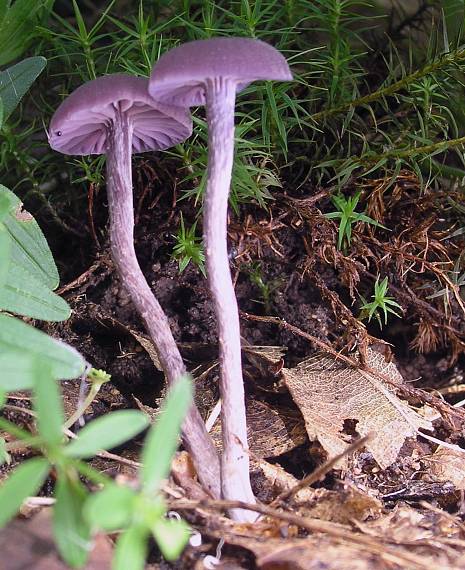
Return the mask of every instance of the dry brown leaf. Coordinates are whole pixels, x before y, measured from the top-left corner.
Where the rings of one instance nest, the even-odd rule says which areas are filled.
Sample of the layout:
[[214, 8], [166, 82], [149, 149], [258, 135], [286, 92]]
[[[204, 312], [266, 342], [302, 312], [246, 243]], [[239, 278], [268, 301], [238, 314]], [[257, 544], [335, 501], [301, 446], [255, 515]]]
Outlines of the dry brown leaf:
[[[281, 539], [272, 537], [242, 536], [233, 536], [227, 531], [224, 536], [226, 543], [242, 547], [250, 551], [255, 555], [257, 568], [261, 570], [402, 570], [458, 570], [464, 567], [465, 557], [461, 552], [450, 548], [444, 550], [444, 545], [419, 541], [418, 544], [405, 546], [400, 544], [396, 545], [384, 540], [382, 536], [373, 537], [370, 543], [358, 543], [355, 531], [351, 541], [320, 534], [302, 538], [289, 538]], [[362, 535], [361, 539], [369, 538]]]
[[[293, 449], [308, 440], [301, 417], [291, 410], [273, 407], [266, 403], [255, 400], [251, 400], [246, 403], [247, 408], [248, 440], [251, 452], [257, 457], [262, 458], [278, 456]], [[210, 433], [216, 444], [221, 446], [221, 423], [217, 419]]]
[[367, 552], [362, 552], [355, 546], [348, 544], [343, 545], [335, 543], [330, 539], [313, 537], [305, 539], [298, 539], [276, 542], [266, 548], [255, 549], [257, 557], [257, 567], [261, 570], [319, 570], [323, 568], [327, 570], [366, 570], [373, 570], [377, 567], [372, 563], [373, 555]]
[[144, 349], [146, 351], [155, 367], [160, 371], [162, 371], [162, 367], [156, 350], [153, 342], [142, 336], [134, 331], [128, 327], [125, 327], [126, 329], [133, 337]]
[[[299, 480], [289, 473], [282, 467], [278, 464], [270, 463], [263, 459], [259, 459], [254, 462], [261, 470], [267, 481], [269, 487], [276, 496], [281, 493], [289, 491], [298, 485]], [[321, 489], [315, 489], [312, 487], [304, 487], [295, 493], [294, 497], [294, 501], [299, 502], [307, 502], [312, 501], [319, 496]]]
[[[347, 447], [347, 437], [343, 432], [345, 420], [357, 420], [356, 431], [363, 436], [371, 432], [373, 436], [367, 444], [367, 448], [381, 467], [386, 468], [396, 460], [398, 453], [406, 438], [416, 436], [419, 428], [432, 429], [431, 422], [421, 417], [394, 393], [392, 386], [388, 385], [379, 377], [363, 370], [353, 368], [327, 354], [320, 353], [291, 369], [283, 369], [283, 378], [295, 402], [304, 416], [307, 432], [311, 440], [318, 439], [331, 458], [340, 453]], [[404, 382], [394, 363], [387, 363], [382, 355], [368, 348], [367, 355], [367, 366], [399, 384]]]
[[299, 514], [310, 517], [342, 524], [348, 524], [354, 521], [363, 521], [378, 516], [382, 512], [383, 506], [382, 502], [376, 498], [365, 493], [351, 485], [346, 485], [343, 489], [335, 491], [323, 489], [318, 489], [320, 492], [311, 505], [300, 506]]
[[439, 544], [441, 540], [450, 541], [451, 546], [455, 540], [463, 557], [465, 556], [464, 543], [461, 539], [463, 535], [463, 526], [459, 516], [454, 516], [429, 505], [425, 503], [429, 510], [421, 509], [404, 504], [398, 504], [390, 511], [374, 520], [364, 522], [356, 521], [356, 526], [366, 535], [374, 537], [382, 537], [387, 541], [401, 544], [420, 545], [429, 541]]
[[207, 493], [196, 480], [196, 472], [190, 456], [185, 450], [181, 452], [177, 452], [172, 461], [171, 468], [171, 475], [178, 486], [179, 485], [184, 491], [187, 498], [195, 500], [200, 500], [209, 499], [210, 497]]
[[275, 363], [285, 356], [288, 347], [278, 346], [269, 346], [247, 345], [243, 345], [246, 343], [242, 343], [242, 348], [243, 352], [248, 356], [252, 355], [260, 358], [271, 364]]
[[465, 490], [465, 455], [460, 452], [440, 446], [433, 455], [425, 460], [429, 465], [429, 470], [425, 477], [429, 480], [444, 482], [449, 481], [453, 483], [456, 489], [461, 490]]

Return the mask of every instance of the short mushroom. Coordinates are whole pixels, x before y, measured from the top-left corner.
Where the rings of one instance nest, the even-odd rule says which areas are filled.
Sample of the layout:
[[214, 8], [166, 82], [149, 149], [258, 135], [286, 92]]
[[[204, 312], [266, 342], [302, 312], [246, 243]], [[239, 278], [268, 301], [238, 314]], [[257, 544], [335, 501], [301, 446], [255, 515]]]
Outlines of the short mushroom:
[[[207, 122], [209, 135], [209, 147], [207, 181], [204, 208], [204, 237], [206, 261], [209, 284], [213, 296], [218, 324], [221, 368], [221, 380], [223, 452], [221, 469], [222, 473], [222, 496], [226, 499], [253, 502], [254, 498], [250, 484], [246, 420], [241, 360], [240, 328], [237, 303], [231, 278], [227, 250], [227, 211], [234, 152], [234, 114], [236, 93], [255, 80], [291, 80], [292, 76], [285, 58], [273, 47], [259, 40], [232, 37], [193, 41], [179, 46], [164, 54], [154, 66], [150, 79], [149, 92], [158, 101], [168, 104], [189, 106], [206, 105]], [[233, 510], [231, 514], [234, 518], [242, 520], [253, 520], [256, 516], [250, 511]]]
[[[49, 135], [49, 144], [54, 150], [71, 155], [106, 154], [107, 190], [110, 224], [110, 237], [112, 256], [123, 284], [146, 325], [170, 386], [187, 371], [172, 334], [167, 317], [147, 283], [138, 263], [134, 247], [134, 222], [131, 159], [132, 153], [166, 149], [186, 139], [192, 133], [192, 121], [189, 111], [178, 107], [156, 103], [148, 94], [148, 80], [121, 74], [115, 74], [98, 78], [79, 87], [60, 105], [51, 120]], [[216, 498], [220, 495], [219, 477], [220, 469], [219, 458], [197, 408], [193, 404], [183, 426], [183, 441], [192, 457], [200, 479], [205, 488]]]

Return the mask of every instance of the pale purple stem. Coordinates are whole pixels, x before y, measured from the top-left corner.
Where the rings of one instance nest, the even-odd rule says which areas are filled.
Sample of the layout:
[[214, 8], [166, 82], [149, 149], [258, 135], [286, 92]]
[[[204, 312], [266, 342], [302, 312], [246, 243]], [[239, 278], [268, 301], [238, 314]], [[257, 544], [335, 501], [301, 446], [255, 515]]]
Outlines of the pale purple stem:
[[[205, 252], [208, 280], [213, 299], [218, 327], [220, 366], [220, 389], [222, 401], [222, 429], [223, 451], [221, 462], [221, 485], [222, 497], [227, 500], [239, 500], [251, 503], [255, 502], [250, 482], [247, 430], [241, 357], [240, 327], [237, 302], [230, 272], [227, 248], [227, 220], [228, 202], [234, 154], [234, 127], [235, 83], [223, 78], [207, 80], [206, 91], [206, 104], [209, 144], [207, 181], [203, 215]], [[234, 509], [230, 513], [233, 518], [243, 521], [256, 519], [256, 514], [246, 510]]]
[[[109, 210], [111, 252], [122, 283], [143, 320], [155, 347], [169, 386], [173, 385], [180, 376], [187, 372], [172, 334], [167, 317], [149, 286], [141, 270], [135, 253], [133, 232], [134, 224], [131, 157], [133, 126], [125, 113], [117, 107], [115, 117], [108, 133], [106, 154], [107, 158], [107, 190]], [[183, 424], [182, 433], [183, 444], [191, 455], [200, 481], [206, 490], [215, 498], [220, 498], [220, 467], [219, 458], [198, 409], [193, 403]]]

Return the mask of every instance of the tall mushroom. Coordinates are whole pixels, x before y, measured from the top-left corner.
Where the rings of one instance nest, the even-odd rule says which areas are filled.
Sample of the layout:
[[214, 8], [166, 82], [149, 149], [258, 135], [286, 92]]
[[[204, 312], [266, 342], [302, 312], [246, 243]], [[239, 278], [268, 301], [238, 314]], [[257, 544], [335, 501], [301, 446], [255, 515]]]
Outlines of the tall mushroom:
[[[147, 283], [141, 270], [135, 253], [133, 236], [134, 224], [131, 158], [131, 153], [165, 149], [186, 139], [192, 133], [192, 120], [189, 112], [179, 107], [157, 103], [148, 95], [148, 80], [121, 74], [115, 74], [93, 80], [76, 89], [59, 107], [50, 122], [49, 143], [54, 150], [71, 155], [106, 154], [107, 192], [109, 209], [111, 253], [122, 282], [144, 322], [154, 344], [170, 386], [187, 371], [172, 334], [167, 317]], [[220, 470], [219, 458], [197, 408], [193, 404], [183, 425], [183, 442], [192, 457], [201, 482], [214, 498], [220, 496], [219, 476]]]
[[[223, 498], [233, 500], [237, 499], [253, 502], [254, 498], [250, 485], [247, 434], [241, 359], [240, 329], [237, 303], [231, 278], [227, 250], [227, 211], [234, 152], [234, 114], [236, 93], [255, 80], [291, 80], [292, 76], [286, 60], [275, 48], [263, 42], [248, 38], [215, 38], [185, 43], [165, 53], [154, 66], [150, 79], [149, 92], [156, 100], [169, 104], [189, 106], [205, 105], [209, 135], [209, 148], [206, 192], [204, 204], [204, 238], [208, 279], [214, 302], [218, 324], [221, 368], [220, 388], [222, 401], [222, 423], [223, 453], [221, 466], [222, 474], [221, 486]], [[231, 513], [234, 518], [252, 521], [256, 516], [249, 511], [236, 510]]]

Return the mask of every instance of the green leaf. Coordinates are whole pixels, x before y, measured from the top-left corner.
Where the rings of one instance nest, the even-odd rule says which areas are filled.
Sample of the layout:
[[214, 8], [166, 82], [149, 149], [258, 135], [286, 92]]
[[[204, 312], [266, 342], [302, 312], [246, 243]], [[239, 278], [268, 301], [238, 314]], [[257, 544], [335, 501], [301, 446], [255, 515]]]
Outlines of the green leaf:
[[50, 364], [52, 376], [57, 379], [73, 379], [83, 374], [85, 369], [85, 361], [76, 350], [62, 342], [55, 339], [17, 319], [4, 314], [0, 314], [0, 388], [7, 391], [33, 388], [35, 382], [34, 369], [31, 358], [37, 357], [45, 359]]
[[444, 18], [443, 25], [447, 31], [447, 35], [450, 42], [454, 44], [463, 36], [464, 16], [464, 0], [444, 0], [441, 2]]
[[178, 559], [182, 553], [189, 540], [190, 534], [190, 529], [186, 522], [182, 520], [168, 520], [160, 518], [153, 526], [152, 531], [153, 535], [162, 554], [167, 561], [174, 561]]
[[102, 491], [89, 496], [84, 507], [84, 516], [91, 528], [97, 530], [113, 531], [126, 528], [129, 524], [133, 516], [134, 510], [135, 500], [137, 496], [135, 491], [128, 487], [113, 484], [109, 484]]
[[78, 438], [74, 440], [66, 446], [65, 453], [68, 457], [83, 458], [89, 458], [94, 456], [98, 451], [110, 449], [119, 445], [135, 436], [142, 431], [148, 426], [149, 422], [145, 414], [136, 410], [122, 410], [110, 413], [93, 421], [80, 430], [78, 434]]
[[151, 494], [157, 492], [161, 483], [169, 474], [172, 458], [177, 448], [180, 431], [183, 421], [192, 402], [192, 383], [190, 377], [187, 375], [180, 378], [169, 392], [163, 405], [162, 410], [155, 424], [150, 430], [146, 439], [142, 454], [142, 479], [144, 491]]
[[[0, 97], [3, 103], [3, 119], [5, 122], [14, 110], [30, 87], [46, 66], [47, 61], [44, 57], [38, 56], [27, 58], [1, 72], [0, 73]], [[4, 65], [5, 59], [0, 51], [0, 65]], [[0, 32], [0, 46], [2, 45], [1, 30]]]
[[[54, 321], [62, 321], [68, 319], [71, 313], [70, 309], [66, 301], [54, 293], [45, 285], [34, 277], [24, 268], [12, 262], [8, 264], [8, 270], [4, 284], [0, 291], [0, 309], [41, 320]], [[9, 245], [9, 237], [7, 233], [8, 245]]]
[[340, 212], [330, 212], [323, 215], [327, 218], [330, 219], [342, 218], [342, 213]]
[[55, 492], [56, 503], [54, 508], [53, 519], [53, 532], [56, 543], [61, 556], [70, 567], [75, 568], [79, 568], [85, 564], [91, 549], [90, 528], [83, 516], [83, 507], [87, 497], [87, 493], [82, 484], [78, 479], [71, 481], [62, 474], [59, 474]]
[[0, 26], [1, 24], [1, 23], [4, 19], [10, 6], [11, 2], [11, 0], [0, 0]]
[[12, 207], [12, 203], [10, 198], [9, 195], [4, 192], [0, 192], [0, 223], [9, 212]]
[[19, 510], [24, 500], [29, 496], [36, 494], [44, 482], [51, 467], [45, 458], [34, 458], [26, 461], [16, 468], [4, 483], [0, 487], [0, 528], [3, 528], [16, 514]]
[[59, 285], [59, 275], [52, 254], [45, 238], [37, 223], [29, 213], [22, 209], [22, 204], [17, 196], [4, 186], [0, 185], [0, 196], [4, 196], [11, 204], [9, 214], [2, 220], [12, 239], [12, 262], [22, 267], [49, 288], [53, 290]]
[[4, 65], [17, 58], [26, 50], [33, 40], [35, 35], [35, 27], [43, 20], [45, 15], [49, 13], [53, 4], [53, 0], [15, 0], [13, 4], [3, 1], [0, 5], [0, 65]]
[[145, 561], [147, 556], [148, 548], [147, 542], [148, 536], [148, 532], [145, 527], [135, 526], [125, 531], [120, 537], [117, 542], [112, 566], [112, 570], [143, 570], [145, 566]]
[[15, 350], [4, 353], [0, 353], [0, 369], [2, 372], [0, 376], [0, 388], [5, 391], [8, 392], [32, 388], [35, 382], [35, 364], [36, 360], [34, 355], [24, 353]]
[[0, 466], [6, 463], [8, 466], [11, 462], [11, 457], [6, 448], [6, 443], [5, 439], [0, 437]]
[[64, 422], [64, 415], [62, 405], [61, 397], [57, 382], [51, 374], [51, 368], [50, 363], [37, 358], [35, 366], [36, 381], [34, 388], [34, 407], [37, 414], [37, 421], [39, 434], [44, 440], [48, 447], [52, 449], [57, 448], [61, 445], [63, 438], [62, 426]]
[[378, 227], [388, 230], [390, 228], [388, 228], [372, 218], [361, 213], [357, 213], [355, 216], [356, 221], [361, 221], [372, 225]]
[[10, 237], [3, 224], [0, 221], [0, 295], [1, 295], [8, 273], [10, 265], [10, 260], [11, 242]]

